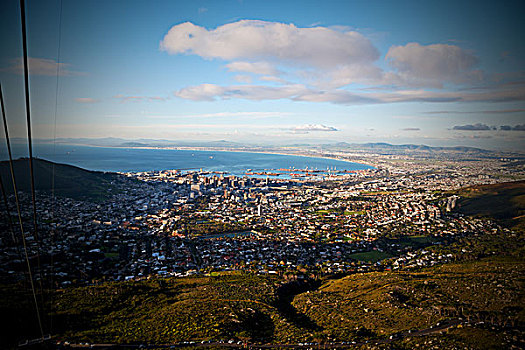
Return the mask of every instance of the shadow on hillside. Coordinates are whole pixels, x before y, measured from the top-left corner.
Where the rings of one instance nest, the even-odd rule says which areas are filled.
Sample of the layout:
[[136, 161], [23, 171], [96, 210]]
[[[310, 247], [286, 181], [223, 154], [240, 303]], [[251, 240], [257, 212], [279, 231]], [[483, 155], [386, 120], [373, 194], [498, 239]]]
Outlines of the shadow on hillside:
[[300, 312], [291, 304], [295, 296], [302, 293], [315, 290], [319, 288], [321, 284], [321, 280], [307, 280], [305, 281], [294, 281], [284, 284], [278, 288], [276, 292], [277, 298], [275, 305], [278, 310], [284, 318], [285, 318], [290, 322], [301, 328], [305, 328], [312, 331], [319, 331], [323, 329], [306, 315]]

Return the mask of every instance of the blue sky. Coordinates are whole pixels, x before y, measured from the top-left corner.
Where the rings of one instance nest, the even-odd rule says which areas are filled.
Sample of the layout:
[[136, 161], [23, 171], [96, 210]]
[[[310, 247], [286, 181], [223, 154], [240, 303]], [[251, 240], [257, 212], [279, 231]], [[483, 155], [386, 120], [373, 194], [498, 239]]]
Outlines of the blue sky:
[[[27, 0], [33, 129], [35, 137], [97, 137], [148, 138], [182, 140], [225, 140], [261, 144], [276, 144], [340, 142], [381, 142], [438, 145], [464, 145], [503, 149], [522, 149], [525, 144], [525, 47], [522, 2], [396, 1], [62, 1], [53, 0], [37, 1]], [[21, 53], [18, 0], [2, 1], [0, 27], [3, 31], [0, 75], [11, 131], [17, 137], [25, 134], [20, 66]]]

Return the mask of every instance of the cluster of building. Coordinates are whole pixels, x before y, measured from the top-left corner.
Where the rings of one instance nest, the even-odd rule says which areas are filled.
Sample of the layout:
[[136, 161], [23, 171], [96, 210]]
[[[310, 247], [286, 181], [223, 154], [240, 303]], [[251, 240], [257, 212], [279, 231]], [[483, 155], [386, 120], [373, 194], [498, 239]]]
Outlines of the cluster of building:
[[[50, 280], [57, 286], [106, 280], [124, 280], [146, 278], [151, 275], [178, 276], [241, 269], [261, 273], [279, 274], [336, 273], [427, 266], [451, 260], [450, 254], [439, 254], [425, 248], [396, 243], [396, 238], [408, 236], [427, 236], [435, 238], [431, 244], [444, 244], [460, 235], [491, 233], [500, 228], [492, 221], [463, 217], [453, 212], [458, 196], [446, 195], [444, 191], [481, 183], [493, 183], [502, 180], [485, 171], [499, 166], [485, 161], [480, 169], [460, 161], [441, 169], [433, 164], [402, 168], [396, 164], [350, 174], [341, 174], [322, 180], [239, 176], [201, 171], [183, 172], [174, 170], [122, 174], [123, 178], [113, 198], [101, 203], [38, 195], [38, 237], [33, 237], [31, 225], [25, 229], [31, 265], [40, 267], [35, 274], [39, 278]], [[20, 278], [26, 266], [18, 234], [10, 235], [7, 223], [3, 223], [2, 250], [0, 257], [0, 275], [10, 279]], [[394, 258], [381, 262], [361, 257], [367, 252], [374, 252], [381, 256]], [[31, 205], [22, 206], [25, 222], [31, 223]], [[21, 194], [22, 202], [30, 203], [30, 196]]]

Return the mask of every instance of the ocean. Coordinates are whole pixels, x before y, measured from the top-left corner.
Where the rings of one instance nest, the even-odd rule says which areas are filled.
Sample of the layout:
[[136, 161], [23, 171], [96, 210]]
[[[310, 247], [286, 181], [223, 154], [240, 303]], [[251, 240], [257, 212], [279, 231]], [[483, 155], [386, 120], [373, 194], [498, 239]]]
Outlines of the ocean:
[[[374, 167], [367, 165], [330, 159], [310, 157], [274, 154], [221, 151], [210, 151], [154, 149], [119, 148], [66, 145], [60, 144], [55, 146], [48, 144], [33, 144], [33, 156], [59, 163], [73, 165], [90, 170], [117, 172], [140, 172], [178, 169], [187, 171], [200, 169], [212, 172], [224, 172], [234, 175], [242, 176], [248, 171], [256, 172], [269, 171], [285, 168], [320, 170], [326, 173], [327, 169], [341, 171], [345, 170], [349, 171], [369, 169]], [[27, 145], [12, 145], [14, 158], [27, 157]], [[4, 148], [0, 154], [1, 159], [7, 159], [7, 154]]]

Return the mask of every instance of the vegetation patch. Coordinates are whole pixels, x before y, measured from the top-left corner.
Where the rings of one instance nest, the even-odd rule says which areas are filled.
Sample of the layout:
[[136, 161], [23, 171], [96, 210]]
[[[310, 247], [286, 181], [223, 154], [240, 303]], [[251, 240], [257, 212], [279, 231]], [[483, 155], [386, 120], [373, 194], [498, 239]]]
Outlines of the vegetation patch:
[[355, 253], [348, 256], [356, 260], [370, 262], [374, 263], [384, 259], [390, 258], [392, 256], [388, 253], [375, 250], [365, 252], [359, 253]]

